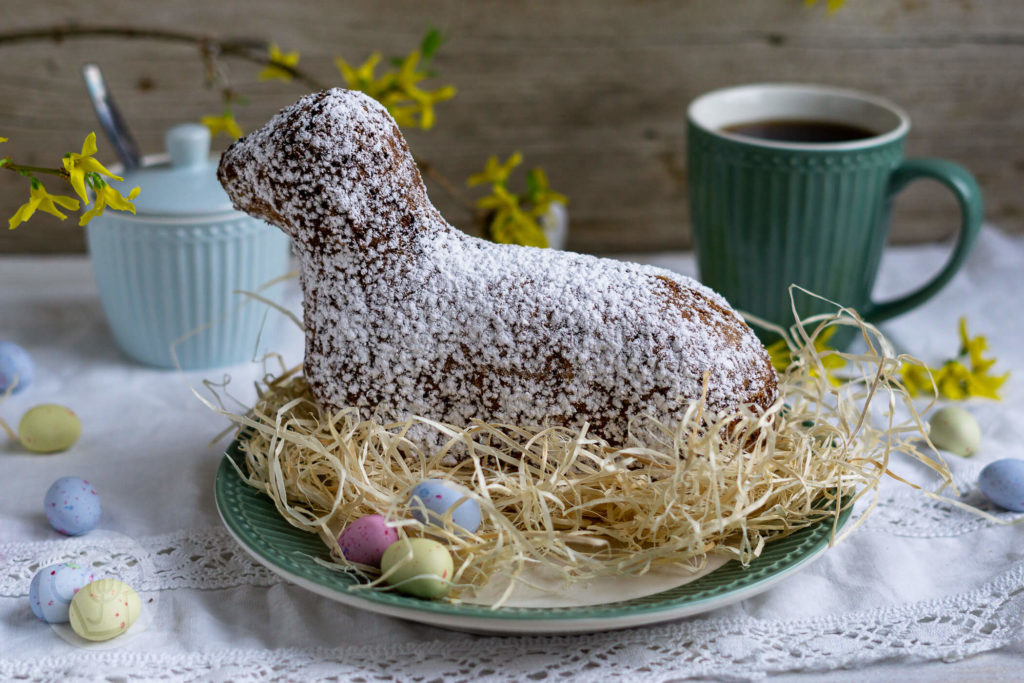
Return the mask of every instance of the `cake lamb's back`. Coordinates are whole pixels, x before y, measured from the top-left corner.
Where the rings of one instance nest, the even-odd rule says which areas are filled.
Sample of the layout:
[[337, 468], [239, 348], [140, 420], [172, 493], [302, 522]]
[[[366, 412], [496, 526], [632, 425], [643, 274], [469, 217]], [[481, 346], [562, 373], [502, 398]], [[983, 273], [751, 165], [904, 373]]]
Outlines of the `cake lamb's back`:
[[591, 430], [614, 443], [623, 443], [629, 417], [647, 413], [669, 422], [701, 395], [707, 372], [707, 408], [718, 412], [747, 402], [765, 409], [777, 398], [776, 376], [762, 344], [723, 298], [693, 280], [662, 269], [565, 252], [492, 243], [468, 236], [450, 226], [430, 203], [414, 161], [394, 121], [380, 104], [361, 93], [337, 89], [308, 95], [226, 150], [218, 176], [237, 208], [271, 222], [292, 237], [300, 259], [306, 331], [305, 375], [318, 402], [328, 410], [353, 405], [392, 420], [414, 414], [463, 426], [473, 419], [529, 425], [591, 425]]

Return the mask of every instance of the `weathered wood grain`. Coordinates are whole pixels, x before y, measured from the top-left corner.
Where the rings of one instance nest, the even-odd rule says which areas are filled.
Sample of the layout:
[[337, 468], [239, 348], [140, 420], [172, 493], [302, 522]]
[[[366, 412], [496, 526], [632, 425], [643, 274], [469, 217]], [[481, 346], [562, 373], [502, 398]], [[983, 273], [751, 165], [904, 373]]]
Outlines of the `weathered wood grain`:
[[[359, 62], [373, 49], [400, 55], [416, 44], [427, 26], [438, 26], [450, 37], [436, 61], [442, 82], [458, 86], [458, 97], [439, 106], [435, 130], [408, 133], [412, 150], [458, 181], [478, 169], [489, 154], [522, 150], [528, 164], [544, 165], [554, 186], [572, 198], [572, 248], [595, 252], [676, 249], [688, 246], [684, 115], [687, 102], [705, 90], [743, 82], [790, 81], [828, 83], [876, 92], [904, 105], [915, 121], [908, 145], [910, 154], [955, 159], [975, 172], [986, 194], [988, 219], [1009, 231], [1024, 232], [1024, 6], [1017, 0], [878, 0], [853, 3], [829, 17], [822, 6], [805, 10], [800, 0], [765, 0], [625, 2], [601, 0], [437, 2], [300, 0], [285, 3], [266, 0], [178, 0], [172, 3], [76, 2], [57, 0], [34, 4], [0, 0], [0, 32], [70, 22], [173, 28], [233, 37], [270, 38], [302, 53], [302, 66], [323, 81], [342, 83], [331, 61], [335, 54]], [[164, 128], [219, 110], [216, 93], [202, 89], [202, 67], [195, 48], [106, 38], [0, 47], [0, 135], [11, 138], [2, 149], [25, 163], [53, 163], [97, 127], [78, 73], [83, 61], [99, 62], [144, 151], [159, 152]], [[941, 189], [923, 183], [898, 201], [892, 240], [903, 242], [941, 238], [956, 229], [956, 207]], [[258, 67], [229, 59], [233, 82], [252, 102], [237, 113], [244, 128], [252, 129], [303, 92], [301, 85], [257, 82]], [[84, 245], [78, 225], [42, 216], [0, 238], [0, 252], [79, 251]], [[11, 174], [0, 174], [0, 217], [9, 216], [28, 194], [25, 185]], [[453, 222], [467, 228], [467, 213], [435, 186], [431, 196]]]

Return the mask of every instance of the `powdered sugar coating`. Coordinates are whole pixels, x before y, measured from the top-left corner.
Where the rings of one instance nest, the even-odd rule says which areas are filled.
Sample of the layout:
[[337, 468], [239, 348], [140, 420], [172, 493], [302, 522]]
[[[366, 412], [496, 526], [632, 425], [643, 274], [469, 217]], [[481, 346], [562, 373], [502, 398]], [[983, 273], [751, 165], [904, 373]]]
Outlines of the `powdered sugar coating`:
[[769, 406], [777, 394], [776, 376], [762, 344], [722, 297], [689, 278], [659, 268], [552, 250], [495, 244], [471, 237], [450, 226], [431, 205], [413, 159], [394, 121], [376, 101], [358, 92], [336, 89], [307, 96], [225, 151], [218, 176], [237, 208], [275, 224], [292, 237], [300, 257], [306, 331], [305, 375], [317, 400], [327, 409], [354, 405], [396, 420], [415, 414], [464, 426], [472, 419], [528, 425], [589, 425], [614, 444], [624, 441], [629, 416], [651, 414], [668, 421], [701, 395], [705, 372], [709, 375], [707, 403], [711, 410], [729, 409], [741, 403]]

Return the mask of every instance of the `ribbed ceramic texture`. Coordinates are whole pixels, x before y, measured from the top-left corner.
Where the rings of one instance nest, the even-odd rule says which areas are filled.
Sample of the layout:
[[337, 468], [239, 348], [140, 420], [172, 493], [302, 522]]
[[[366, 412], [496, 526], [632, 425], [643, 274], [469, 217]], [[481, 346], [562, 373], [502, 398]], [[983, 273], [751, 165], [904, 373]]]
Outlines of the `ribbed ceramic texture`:
[[[688, 159], [691, 214], [701, 281], [722, 294], [737, 308], [785, 326], [793, 322], [788, 288], [791, 282], [846, 306], [862, 309], [868, 305], [888, 231], [889, 211], [888, 188], [890, 177], [902, 158], [903, 139], [859, 151], [798, 150], [757, 147], [713, 135], [691, 123], [688, 129]], [[801, 316], [834, 310], [828, 303], [801, 295], [796, 299]]]
[[209, 326], [173, 346], [182, 369], [210, 368], [242, 362], [252, 358], [266, 309], [258, 303], [241, 306], [247, 300], [235, 290], [252, 291], [289, 270], [289, 243], [285, 234], [255, 219], [235, 214], [220, 220], [193, 221], [170, 225], [111, 216], [93, 220], [87, 227], [87, 243], [102, 304], [117, 343], [127, 355], [143, 363], [159, 367], [176, 368], [171, 350], [172, 344], [197, 329]]
[[[483, 606], [423, 600], [394, 593], [360, 589], [356, 595], [369, 602], [402, 607], [424, 612], [492, 619], [599, 619], [652, 613], [715, 600], [752, 587], [793, 569], [804, 560], [829, 543], [833, 522], [825, 520], [785, 538], [767, 544], [761, 556], [745, 569], [735, 560], [692, 582], [661, 593], [625, 601], [590, 606], [539, 608], [502, 607], [496, 610]], [[244, 483], [229, 460], [233, 457], [244, 468], [244, 459], [236, 440], [231, 445], [217, 472], [215, 487], [215, 500], [224, 521], [249, 552], [256, 554], [267, 564], [340, 593], [350, 593], [349, 587], [359, 582], [356, 576], [328, 569], [315, 562], [314, 557], [329, 562], [329, 554], [317, 535], [292, 527], [279, 514], [270, 498]], [[839, 526], [844, 525], [851, 513], [849, 508], [840, 515]]]

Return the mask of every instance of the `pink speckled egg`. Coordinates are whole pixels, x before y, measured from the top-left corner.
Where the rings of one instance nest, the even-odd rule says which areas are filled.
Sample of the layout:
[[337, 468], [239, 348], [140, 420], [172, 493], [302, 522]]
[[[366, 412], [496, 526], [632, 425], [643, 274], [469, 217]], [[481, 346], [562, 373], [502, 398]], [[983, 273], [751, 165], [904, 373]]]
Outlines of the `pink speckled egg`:
[[360, 518], [348, 525], [338, 537], [338, 543], [346, 559], [356, 563], [379, 567], [384, 552], [399, 539], [396, 529], [388, 526], [384, 517], [378, 514], [372, 514]]

